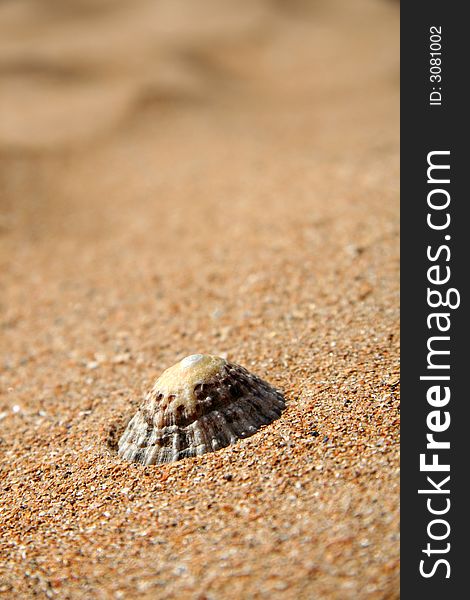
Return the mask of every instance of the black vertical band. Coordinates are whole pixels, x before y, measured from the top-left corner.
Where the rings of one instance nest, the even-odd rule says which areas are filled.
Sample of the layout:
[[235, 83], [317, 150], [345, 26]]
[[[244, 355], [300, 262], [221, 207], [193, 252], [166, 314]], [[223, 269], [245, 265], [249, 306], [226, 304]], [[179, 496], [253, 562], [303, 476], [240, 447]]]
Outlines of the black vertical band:
[[421, 2], [402, 3], [401, 24], [401, 292], [402, 427], [401, 498], [402, 531], [401, 564], [403, 598], [458, 598], [464, 588], [468, 571], [465, 544], [469, 529], [464, 510], [469, 501], [466, 491], [470, 468], [466, 465], [469, 456], [470, 424], [466, 417], [470, 396], [464, 379], [469, 352], [467, 340], [470, 330], [466, 316], [470, 257], [468, 221], [465, 217], [470, 199], [464, 183], [470, 170], [466, 164], [469, 154], [465, 143], [469, 129], [464, 90], [469, 71], [469, 37], [461, 3], [428, 0]]

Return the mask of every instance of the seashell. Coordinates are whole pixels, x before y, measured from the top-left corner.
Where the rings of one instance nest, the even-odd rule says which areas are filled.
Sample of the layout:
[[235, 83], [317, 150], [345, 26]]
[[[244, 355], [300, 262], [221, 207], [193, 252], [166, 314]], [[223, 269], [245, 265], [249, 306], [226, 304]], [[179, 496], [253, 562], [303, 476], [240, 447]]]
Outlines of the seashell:
[[118, 455], [127, 460], [147, 465], [167, 463], [217, 450], [234, 443], [239, 439], [251, 436], [262, 426], [278, 418], [285, 406], [284, 397], [280, 392], [242, 367], [216, 356], [196, 354], [187, 357], [165, 371], [157, 380], [138, 411], [129, 422], [118, 443]]

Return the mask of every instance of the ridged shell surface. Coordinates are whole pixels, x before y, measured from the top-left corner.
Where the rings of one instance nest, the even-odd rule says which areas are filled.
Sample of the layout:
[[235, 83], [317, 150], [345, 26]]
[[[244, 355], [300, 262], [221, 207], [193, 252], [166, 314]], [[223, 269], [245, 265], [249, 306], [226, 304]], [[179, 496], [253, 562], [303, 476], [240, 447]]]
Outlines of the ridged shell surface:
[[217, 450], [234, 443], [239, 439], [251, 436], [262, 426], [278, 418], [285, 406], [283, 395], [270, 385], [241, 366], [228, 362], [217, 356], [197, 354], [189, 356], [165, 371], [156, 381], [152, 389], [147, 395], [142, 405], [128, 424], [118, 443], [118, 454], [124, 459], [146, 465], [167, 463]]

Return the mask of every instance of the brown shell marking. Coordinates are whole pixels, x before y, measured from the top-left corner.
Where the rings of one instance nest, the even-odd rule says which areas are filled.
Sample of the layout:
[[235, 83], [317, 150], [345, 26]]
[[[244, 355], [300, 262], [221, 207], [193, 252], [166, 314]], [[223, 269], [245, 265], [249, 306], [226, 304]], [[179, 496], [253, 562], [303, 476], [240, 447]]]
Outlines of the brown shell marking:
[[157, 380], [138, 411], [129, 422], [118, 444], [118, 454], [125, 459], [145, 465], [167, 463], [217, 450], [234, 443], [239, 439], [251, 436], [262, 426], [278, 418], [285, 406], [283, 395], [277, 390], [242, 367], [215, 356], [198, 354], [189, 356], [164, 372]]

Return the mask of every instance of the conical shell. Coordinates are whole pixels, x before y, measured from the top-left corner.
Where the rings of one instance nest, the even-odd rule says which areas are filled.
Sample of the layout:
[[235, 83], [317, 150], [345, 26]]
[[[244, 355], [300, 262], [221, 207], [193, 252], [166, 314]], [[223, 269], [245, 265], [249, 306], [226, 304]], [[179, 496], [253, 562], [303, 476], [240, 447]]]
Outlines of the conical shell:
[[146, 465], [167, 463], [217, 450], [234, 443], [239, 439], [251, 436], [262, 426], [278, 418], [285, 406], [283, 395], [270, 385], [240, 366], [216, 356], [196, 354], [188, 357], [165, 371], [156, 381], [152, 389], [147, 395], [142, 405], [128, 424], [118, 443], [118, 454], [125, 459]]

